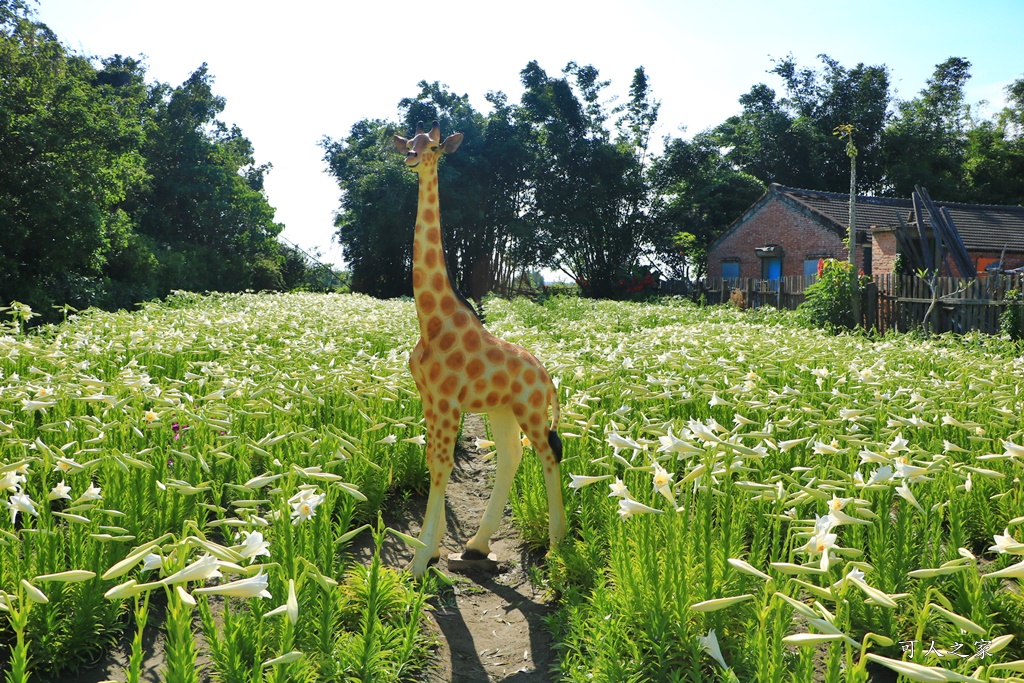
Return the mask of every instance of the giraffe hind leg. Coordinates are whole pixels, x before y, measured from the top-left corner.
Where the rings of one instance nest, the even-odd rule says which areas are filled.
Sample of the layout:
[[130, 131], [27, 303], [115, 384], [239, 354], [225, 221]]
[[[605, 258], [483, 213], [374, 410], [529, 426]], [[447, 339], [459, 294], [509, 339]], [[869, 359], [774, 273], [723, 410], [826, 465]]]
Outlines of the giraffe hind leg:
[[498, 528], [502, 519], [514, 477], [522, 458], [523, 448], [520, 436], [520, 427], [510, 407], [505, 407], [492, 412], [488, 415], [496, 450], [496, 472], [492, 493], [476, 534], [467, 543], [462, 556], [464, 560], [481, 560], [487, 558], [490, 551], [489, 542], [491, 537]]
[[544, 476], [548, 503], [549, 523], [549, 546], [554, 547], [566, 537], [567, 525], [562, 495], [562, 486], [560, 466], [562, 452], [560, 439], [554, 430], [549, 430], [542, 425], [538, 427], [534, 421], [524, 420], [522, 424], [524, 431], [536, 450], [539, 457]]

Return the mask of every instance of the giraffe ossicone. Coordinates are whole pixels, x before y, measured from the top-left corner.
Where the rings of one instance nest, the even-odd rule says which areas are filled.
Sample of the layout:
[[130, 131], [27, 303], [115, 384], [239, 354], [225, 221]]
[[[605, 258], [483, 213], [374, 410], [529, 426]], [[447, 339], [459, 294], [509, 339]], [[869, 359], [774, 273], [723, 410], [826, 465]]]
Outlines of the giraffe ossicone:
[[527, 350], [489, 334], [470, 305], [451, 284], [442, 246], [438, 193], [437, 163], [441, 156], [455, 152], [464, 139], [458, 132], [441, 141], [439, 124], [435, 121], [428, 132], [420, 122], [412, 138], [394, 137], [394, 145], [405, 157], [405, 165], [418, 175], [419, 191], [413, 250], [412, 277], [420, 337], [408, 361], [423, 405], [427, 435], [426, 456], [430, 480], [428, 503], [420, 535], [424, 547], [417, 549], [412, 564], [412, 573], [421, 578], [432, 559], [438, 558], [441, 538], [445, 530], [444, 494], [454, 463], [454, 450], [463, 413], [487, 413], [496, 449], [496, 472], [492, 493], [476, 534], [466, 543], [463, 559], [488, 558], [490, 538], [499, 526], [523, 452], [521, 431], [525, 433], [541, 460], [547, 493], [549, 520], [549, 541], [553, 547], [565, 537], [566, 525], [561, 486], [561, 444], [556, 429], [560, 418], [557, 391], [544, 366]]

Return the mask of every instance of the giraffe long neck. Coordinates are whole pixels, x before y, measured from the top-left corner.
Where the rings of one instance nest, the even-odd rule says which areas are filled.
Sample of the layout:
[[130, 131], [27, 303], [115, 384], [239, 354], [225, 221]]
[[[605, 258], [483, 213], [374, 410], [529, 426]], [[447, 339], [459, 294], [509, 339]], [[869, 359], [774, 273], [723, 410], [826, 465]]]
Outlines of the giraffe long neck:
[[449, 278], [442, 245], [438, 195], [438, 180], [436, 159], [419, 173], [419, 185], [418, 206], [413, 248], [413, 286], [421, 337], [430, 342], [437, 334], [444, 318], [451, 317], [459, 306], [459, 298], [453, 289]]

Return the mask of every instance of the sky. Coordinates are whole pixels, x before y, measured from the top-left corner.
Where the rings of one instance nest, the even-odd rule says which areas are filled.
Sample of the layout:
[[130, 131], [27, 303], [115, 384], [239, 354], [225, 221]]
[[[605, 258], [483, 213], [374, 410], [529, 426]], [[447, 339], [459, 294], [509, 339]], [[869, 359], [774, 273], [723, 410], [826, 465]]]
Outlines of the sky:
[[533, 59], [551, 75], [558, 75], [569, 61], [594, 65], [611, 84], [605, 94], [625, 99], [634, 69], [643, 65], [661, 109], [655, 137], [693, 135], [739, 112], [738, 97], [763, 82], [782, 93], [781, 81], [769, 72], [774, 60], [793, 54], [799, 66], [820, 66], [817, 55], [828, 54], [843, 66], [887, 65], [897, 98], [909, 99], [919, 92], [937, 64], [954, 55], [972, 62], [967, 101], [992, 103], [981, 113], [991, 117], [1004, 101], [1003, 88], [1024, 74], [1024, 0], [862, 0], [858, 2], [734, 0], [560, 0], [408, 2], [213, 0], [40, 0], [36, 13], [71, 50], [100, 58], [114, 55], [145, 56], [148, 78], [178, 86], [205, 61], [214, 79], [214, 92], [227, 100], [220, 120], [238, 125], [254, 145], [257, 164], [274, 164], [264, 186], [286, 239], [308, 250], [318, 250], [326, 262], [343, 265], [343, 253], [332, 237], [340, 193], [323, 160], [322, 138], [345, 138], [353, 124], [365, 118], [397, 119], [399, 99], [416, 96], [418, 81], [441, 82], [486, 113], [486, 92], [501, 91], [517, 102], [522, 92], [518, 73]]

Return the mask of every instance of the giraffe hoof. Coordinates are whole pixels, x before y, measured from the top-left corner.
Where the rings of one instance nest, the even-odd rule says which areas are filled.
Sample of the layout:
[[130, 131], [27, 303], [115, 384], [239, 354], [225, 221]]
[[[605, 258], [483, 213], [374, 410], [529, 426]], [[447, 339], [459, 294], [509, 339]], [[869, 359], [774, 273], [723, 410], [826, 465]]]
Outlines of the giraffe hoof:
[[498, 562], [496, 554], [492, 552], [486, 555], [478, 551], [468, 549], [461, 553], [448, 554], [447, 563], [449, 571], [461, 571], [480, 570], [492, 572], [498, 569]]

